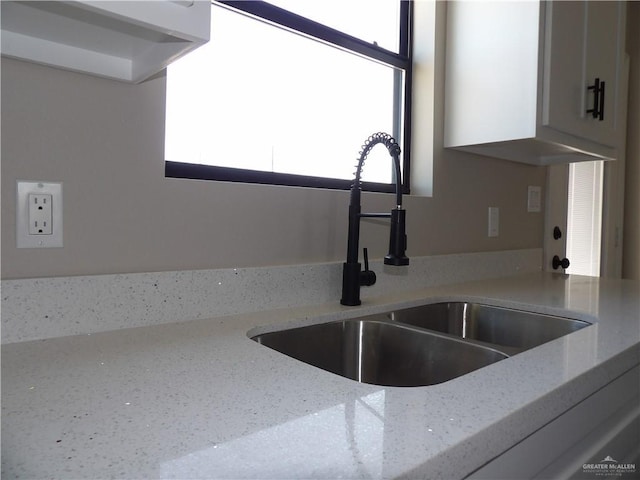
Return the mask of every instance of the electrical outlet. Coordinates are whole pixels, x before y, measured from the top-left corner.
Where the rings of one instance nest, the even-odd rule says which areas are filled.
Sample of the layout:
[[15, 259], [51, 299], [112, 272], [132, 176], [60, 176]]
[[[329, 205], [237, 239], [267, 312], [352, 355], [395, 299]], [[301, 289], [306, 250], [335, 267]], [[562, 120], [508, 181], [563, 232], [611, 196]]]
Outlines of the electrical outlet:
[[29, 235], [52, 235], [52, 194], [29, 194], [28, 201], [29, 205], [28, 210], [28, 223]]
[[17, 217], [16, 222], [17, 248], [46, 248], [63, 246], [62, 199], [62, 183], [17, 181]]

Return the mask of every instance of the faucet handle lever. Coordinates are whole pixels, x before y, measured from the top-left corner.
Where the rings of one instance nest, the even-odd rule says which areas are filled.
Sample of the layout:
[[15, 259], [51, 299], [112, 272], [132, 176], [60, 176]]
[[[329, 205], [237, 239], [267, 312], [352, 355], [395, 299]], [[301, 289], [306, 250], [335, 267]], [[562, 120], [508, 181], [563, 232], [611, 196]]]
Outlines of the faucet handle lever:
[[364, 265], [364, 270], [360, 272], [360, 286], [370, 286], [376, 284], [376, 275], [374, 271], [369, 270], [368, 254], [368, 249], [363, 247]]

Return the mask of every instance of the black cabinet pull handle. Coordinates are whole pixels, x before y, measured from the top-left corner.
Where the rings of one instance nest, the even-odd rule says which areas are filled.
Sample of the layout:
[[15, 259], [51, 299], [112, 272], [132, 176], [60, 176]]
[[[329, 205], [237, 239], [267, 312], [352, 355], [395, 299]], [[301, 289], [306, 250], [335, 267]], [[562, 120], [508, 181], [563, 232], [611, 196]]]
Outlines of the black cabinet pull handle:
[[605, 93], [605, 83], [603, 80], [600, 84], [599, 106], [599, 110], [598, 115], [599, 121], [603, 121], [604, 119], [604, 115]]
[[605, 84], [604, 80], [601, 82], [599, 78], [595, 78], [594, 85], [587, 86], [588, 90], [593, 90], [593, 108], [587, 110], [586, 112], [592, 114], [592, 117], [597, 119], [602, 122], [604, 118], [604, 106]]

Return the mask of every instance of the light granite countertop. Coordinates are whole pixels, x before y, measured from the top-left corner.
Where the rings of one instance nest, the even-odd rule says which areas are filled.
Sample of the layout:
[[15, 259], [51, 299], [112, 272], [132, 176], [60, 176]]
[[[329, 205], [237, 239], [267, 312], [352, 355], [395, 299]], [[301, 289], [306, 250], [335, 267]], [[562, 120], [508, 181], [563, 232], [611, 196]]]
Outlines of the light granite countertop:
[[[368, 300], [359, 308], [342, 307], [338, 303], [238, 315], [3, 345], [2, 350], [2, 479], [77, 478], [324, 479], [351, 478], [462, 478], [640, 362], [640, 283], [542, 273], [507, 278], [396, 293]], [[594, 325], [446, 383], [425, 387], [383, 387], [359, 383], [310, 366], [251, 341], [246, 334], [377, 313], [389, 308], [464, 299], [587, 320]]]

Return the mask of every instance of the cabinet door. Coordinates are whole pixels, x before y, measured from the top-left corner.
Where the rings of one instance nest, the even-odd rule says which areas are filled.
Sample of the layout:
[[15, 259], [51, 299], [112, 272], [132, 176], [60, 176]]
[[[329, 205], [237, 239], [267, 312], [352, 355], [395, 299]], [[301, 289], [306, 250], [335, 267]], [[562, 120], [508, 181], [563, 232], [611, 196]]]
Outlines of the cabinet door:
[[[617, 115], [616, 108], [621, 79], [624, 45], [622, 36], [623, 28], [622, 4], [618, 2], [602, 1], [587, 1], [585, 60], [585, 83], [593, 86], [596, 78], [605, 83], [601, 89], [600, 98], [603, 94], [605, 99], [600, 101], [603, 109], [598, 118], [588, 114], [585, 122], [588, 136], [602, 143], [615, 145], [616, 133], [616, 121]], [[595, 93], [590, 89], [587, 94], [587, 109], [593, 109]]]
[[[597, 1], [580, 1], [576, 2], [547, 2], [545, 16], [544, 74], [542, 124], [562, 132], [610, 146], [616, 146], [616, 108], [622, 61], [624, 7], [621, 2]], [[588, 111], [595, 107], [604, 111], [596, 117]], [[596, 98], [595, 84], [595, 79], [599, 80], [598, 98]]]
[[[638, 379], [640, 368], [636, 366], [568, 410], [505, 452], [465, 478], [477, 480], [484, 479], [490, 480], [522, 478], [533, 479], [598, 479], [598, 473], [585, 473], [583, 465], [600, 463], [609, 454], [621, 463], [638, 463], [638, 437], [640, 430], [640, 391]], [[606, 478], [638, 478], [632, 475], [609, 471]]]

